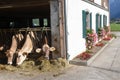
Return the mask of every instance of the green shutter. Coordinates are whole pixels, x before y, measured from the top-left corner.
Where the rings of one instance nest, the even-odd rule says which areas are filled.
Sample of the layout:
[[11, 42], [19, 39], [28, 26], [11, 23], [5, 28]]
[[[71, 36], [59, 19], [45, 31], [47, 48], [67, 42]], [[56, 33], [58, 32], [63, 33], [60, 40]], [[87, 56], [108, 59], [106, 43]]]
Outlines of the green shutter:
[[102, 21], [102, 16], [100, 14], [100, 29], [102, 26], [102, 22], [101, 19]]
[[105, 15], [103, 15], [103, 27], [105, 27]]
[[90, 13], [90, 30], [92, 30], [92, 13]]
[[99, 14], [96, 14], [96, 33], [98, 33], [98, 18]]
[[105, 22], [106, 20], [105, 24], [107, 27], [107, 17], [106, 15], [106, 19]]
[[86, 38], [86, 13], [83, 9], [82, 14], [83, 27], [83, 38]]

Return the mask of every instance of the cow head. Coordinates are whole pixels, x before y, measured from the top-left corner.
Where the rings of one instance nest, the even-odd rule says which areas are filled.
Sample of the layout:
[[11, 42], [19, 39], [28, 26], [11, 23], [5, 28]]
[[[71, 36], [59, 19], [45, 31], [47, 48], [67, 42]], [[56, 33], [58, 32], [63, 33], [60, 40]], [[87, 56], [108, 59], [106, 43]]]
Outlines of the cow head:
[[24, 53], [18, 52], [16, 64], [19, 65], [21, 65], [26, 58], [27, 57], [27, 53], [25, 51]]
[[8, 59], [8, 60], [7, 64], [11, 65], [12, 63], [13, 56], [13, 52], [11, 50], [7, 50], [5, 53]]
[[49, 58], [50, 48], [48, 44], [44, 44], [42, 47], [43, 52], [45, 53], [45, 56], [48, 60]]

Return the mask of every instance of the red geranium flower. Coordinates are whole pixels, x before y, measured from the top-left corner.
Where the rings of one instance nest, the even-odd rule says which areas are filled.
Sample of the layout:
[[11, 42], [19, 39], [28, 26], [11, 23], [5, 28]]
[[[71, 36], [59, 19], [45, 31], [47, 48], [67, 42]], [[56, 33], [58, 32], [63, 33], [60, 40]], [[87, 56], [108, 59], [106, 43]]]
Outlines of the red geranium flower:
[[106, 41], [111, 39], [111, 37], [107, 37], [107, 38], [102, 39], [105, 40], [106, 40]]
[[105, 45], [102, 43], [98, 43], [94, 46], [100, 46], [101, 47]]
[[77, 56], [77, 58], [80, 58], [82, 60], [86, 60], [90, 58], [92, 56], [88, 53], [84, 52], [83, 53]]

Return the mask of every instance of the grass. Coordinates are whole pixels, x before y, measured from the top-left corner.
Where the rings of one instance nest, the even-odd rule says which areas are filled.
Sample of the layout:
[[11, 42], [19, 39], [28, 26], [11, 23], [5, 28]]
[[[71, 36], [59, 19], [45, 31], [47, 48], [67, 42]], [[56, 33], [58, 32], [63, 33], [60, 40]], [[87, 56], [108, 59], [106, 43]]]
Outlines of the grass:
[[110, 24], [111, 28], [111, 31], [120, 31], [120, 24], [112, 23]]

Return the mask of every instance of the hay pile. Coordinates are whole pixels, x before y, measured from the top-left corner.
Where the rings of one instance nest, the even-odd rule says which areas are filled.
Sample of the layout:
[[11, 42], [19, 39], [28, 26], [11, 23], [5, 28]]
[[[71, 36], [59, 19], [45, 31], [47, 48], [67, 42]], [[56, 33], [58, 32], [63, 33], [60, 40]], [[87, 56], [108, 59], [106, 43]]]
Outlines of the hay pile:
[[62, 69], [63, 69], [68, 66], [68, 62], [64, 59], [60, 58], [52, 60], [42, 59], [44, 58], [40, 58], [35, 61], [31, 60], [24, 61], [22, 65], [18, 66], [6, 65], [0, 65], [0, 70], [15, 71], [22, 71], [20, 70], [25, 71], [29, 71], [38, 70], [43, 72], [52, 71], [58, 71]]
[[29, 60], [31, 61], [24, 61], [23, 64], [22, 64], [19, 66], [17, 66], [17, 69], [21, 71], [21, 70], [24, 71], [31, 71], [35, 69], [36, 68], [35, 63], [36, 62]]
[[9, 65], [1, 65], [0, 63], [0, 70], [4, 70], [11, 71], [17, 71], [17, 68], [13, 66]]
[[[38, 60], [40, 59], [37, 60], [38, 68], [39, 70], [44, 72], [47, 71], [55, 71], [60, 70], [68, 66], [68, 63], [65, 59], [59, 58], [58, 59], [50, 60], [43, 59], [45, 60]], [[38, 63], [39, 63], [39, 64], [38, 65]]]

